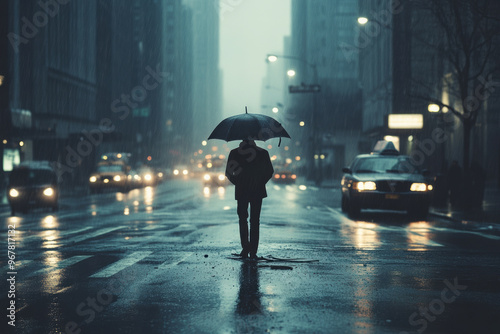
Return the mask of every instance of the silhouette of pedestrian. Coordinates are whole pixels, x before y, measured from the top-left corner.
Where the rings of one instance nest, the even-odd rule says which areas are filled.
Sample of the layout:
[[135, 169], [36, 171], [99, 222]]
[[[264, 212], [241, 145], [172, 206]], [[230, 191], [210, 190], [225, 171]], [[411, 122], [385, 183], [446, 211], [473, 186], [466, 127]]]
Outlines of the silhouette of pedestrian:
[[453, 206], [459, 205], [462, 186], [462, 170], [457, 161], [453, 160], [448, 171], [448, 188], [450, 195], [450, 204]]
[[[240, 144], [238, 148], [232, 150], [229, 155], [226, 168], [226, 175], [231, 183], [235, 184], [235, 198], [237, 201], [237, 212], [239, 219], [239, 223], [240, 237], [242, 249], [240, 256], [247, 259], [249, 252], [252, 259], [257, 258], [257, 254], [259, 239], [259, 231], [261, 207], [263, 198], [267, 197], [266, 184], [271, 178], [274, 172], [270, 158], [267, 151], [257, 146], [253, 140], [243, 140]], [[247, 218], [249, 217], [248, 210], [250, 205], [250, 234], [249, 236]]]

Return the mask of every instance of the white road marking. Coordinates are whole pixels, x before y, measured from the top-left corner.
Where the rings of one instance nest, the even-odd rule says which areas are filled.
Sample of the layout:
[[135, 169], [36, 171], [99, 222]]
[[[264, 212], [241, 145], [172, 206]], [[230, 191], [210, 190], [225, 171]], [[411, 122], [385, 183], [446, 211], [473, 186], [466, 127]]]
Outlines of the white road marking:
[[125, 226], [117, 226], [119, 227], [105, 228], [84, 235], [71, 238], [67, 240], [66, 239], [65, 245], [69, 244], [76, 243], [89, 239], [97, 237], [120, 229], [125, 228]]
[[7, 265], [3, 268], [5, 268], [5, 271], [12, 272], [10, 271], [15, 271], [20, 270], [18, 269], [28, 266], [31, 262], [32, 264], [33, 260], [23, 260], [19, 261], [15, 261], [14, 270], [11, 270], [9, 265]]
[[29, 277], [50, 272], [57, 270], [63, 269], [67, 267], [77, 263], [91, 257], [91, 255], [80, 255], [78, 256], [74, 256], [64, 260], [57, 262], [55, 266], [48, 267], [34, 272], [27, 276]]
[[[46, 240], [50, 239], [55, 236], [59, 238], [61, 237], [79, 233], [93, 228], [91, 227], [85, 227], [80, 229], [61, 232], [57, 233], [59, 231], [55, 230], [51, 230], [51, 233], [43, 235], [39, 234], [20, 239], [23, 243], [33, 241], [31, 240], [37, 239], [41, 239]], [[47, 231], [43, 231], [40, 233], [49, 232]]]
[[107, 278], [112, 276], [130, 266], [138, 262], [146, 257], [152, 253], [151, 251], [139, 251], [133, 253], [122, 259], [110, 265], [89, 277], [92, 278]]
[[168, 261], [165, 262], [160, 265], [159, 265], [158, 269], [162, 269], [169, 268], [173, 267], [183, 262], [194, 253], [190, 252], [179, 260], [172, 263], [171, 263]]

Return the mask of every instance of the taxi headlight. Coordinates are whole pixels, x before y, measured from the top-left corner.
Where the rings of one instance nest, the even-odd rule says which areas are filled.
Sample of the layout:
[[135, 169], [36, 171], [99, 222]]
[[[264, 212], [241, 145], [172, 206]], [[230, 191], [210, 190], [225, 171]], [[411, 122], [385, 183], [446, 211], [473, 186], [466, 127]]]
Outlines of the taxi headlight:
[[359, 191], [371, 191], [376, 190], [376, 183], [372, 181], [366, 181], [364, 182], [354, 182], [354, 184], [353, 188]]
[[144, 179], [147, 181], [151, 181], [152, 179], [152, 178], [151, 174], [146, 174], [145, 176], [144, 174]]
[[115, 175], [113, 178], [114, 181], [119, 182], [121, 179], [120, 175]]
[[97, 177], [95, 176], [91, 176], [89, 179], [90, 182], [93, 183], [97, 181]]
[[221, 174], [218, 176], [218, 178], [220, 181], [224, 181], [225, 179], [225, 175]]
[[54, 195], [54, 191], [53, 189], [49, 187], [49, 188], [44, 189], [43, 194], [44, 195], [48, 197], [50, 197]]
[[[428, 190], [428, 188], [427, 184], [423, 183], [412, 183], [410, 189], [410, 191], [415, 192], [424, 192]], [[431, 188], [432, 190], [432, 187]]]
[[182, 174], [183, 172], [183, 175], [187, 175], [188, 174], [188, 170], [183, 170]]
[[209, 174], [205, 174], [204, 176], [204, 180], [209, 181], [211, 178]]
[[10, 188], [9, 195], [9, 196], [15, 198], [19, 196], [19, 192], [16, 189], [12, 188], [11, 190]]
[[175, 169], [173, 172], [174, 175], [178, 175], [179, 174], [179, 170]]

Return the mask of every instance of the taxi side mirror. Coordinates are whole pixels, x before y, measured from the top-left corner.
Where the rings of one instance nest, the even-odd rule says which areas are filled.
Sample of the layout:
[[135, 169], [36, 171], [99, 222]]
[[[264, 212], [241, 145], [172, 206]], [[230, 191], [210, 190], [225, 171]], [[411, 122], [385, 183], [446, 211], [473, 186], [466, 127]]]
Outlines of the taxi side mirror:
[[342, 171], [343, 173], [352, 174], [352, 172], [350, 168], [346, 167], [342, 168]]

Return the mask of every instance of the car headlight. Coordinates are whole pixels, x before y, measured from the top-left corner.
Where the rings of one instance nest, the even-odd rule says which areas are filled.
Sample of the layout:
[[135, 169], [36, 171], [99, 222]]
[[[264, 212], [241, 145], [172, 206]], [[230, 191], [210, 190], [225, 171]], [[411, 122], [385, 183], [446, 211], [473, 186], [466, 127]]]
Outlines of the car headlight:
[[90, 182], [93, 183], [97, 181], [97, 177], [95, 176], [91, 176], [89, 179]]
[[54, 191], [53, 189], [49, 187], [49, 188], [44, 189], [43, 194], [44, 195], [48, 197], [50, 197], [54, 195]]
[[178, 175], [179, 174], [179, 170], [175, 169], [173, 172], [174, 175]]
[[146, 174], [145, 176], [144, 174], [144, 179], [147, 181], [151, 181], [152, 180], [152, 176], [150, 174]]
[[135, 174], [134, 177], [134, 179], [139, 181], [140, 179], [141, 181], [141, 177], [139, 175]]
[[183, 175], [187, 175], [188, 174], [188, 170], [183, 170], [182, 174], [183, 172]]
[[354, 182], [353, 187], [353, 189], [355, 189], [359, 191], [371, 191], [376, 190], [376, 183], [372, 181], [367, 181], [363, 182]]
[[205, 174], [204, 176], [204, 180], [209, 181], [211, 178], [209, 174]]
[[12, 188], [11, 190], [10, 188], [9, 195], [9, 196], [15, 198], [19, 196], [19, 192], [16, 189]]
[[113, 178], [114, 181], [119, 182], [121, 179], [120, 175], [115, 175]]
[[433, 189], [432, 185], [428, 185], [425, 183], [412, 183], [410, 189], [410, 191], [415, 192], [424, 192], [429, 190], [429, 191]]
[[162, 178], [163, 177], [163, 173], [161, 172], [160, 172], [157, 174], [159, 178]]
[[224, 181], [225, 179], [225, 175], [221, 174], [218, 176], [218, 178], [220, 181]]

